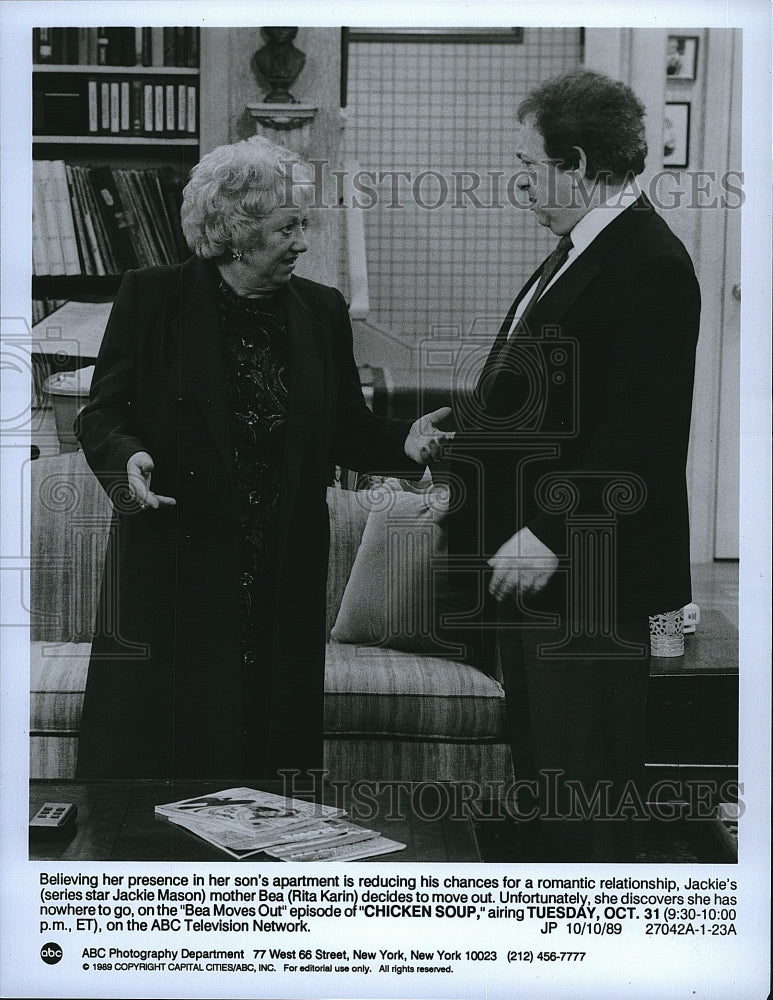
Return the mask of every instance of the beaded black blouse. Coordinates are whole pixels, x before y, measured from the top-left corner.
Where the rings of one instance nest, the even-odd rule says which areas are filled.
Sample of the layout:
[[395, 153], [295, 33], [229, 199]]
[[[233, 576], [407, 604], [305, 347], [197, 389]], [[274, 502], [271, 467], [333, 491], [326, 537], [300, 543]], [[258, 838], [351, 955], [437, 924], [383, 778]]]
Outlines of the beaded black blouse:
[[245, 665], [252, 665], [269, 647], [270, 626], [273, 616], [273, 585], [274, 573], [272, 543], [278, 506], [285, 436], [288, 368], [286, 295], [284, 290], [263, 298], [249, 298], [238, 295], [222, 279], [217, 290], [227, 394], [230, 407], [236, 478], [236, 504], [239, 527], [240, 557], [240, 601], [242, 654]]

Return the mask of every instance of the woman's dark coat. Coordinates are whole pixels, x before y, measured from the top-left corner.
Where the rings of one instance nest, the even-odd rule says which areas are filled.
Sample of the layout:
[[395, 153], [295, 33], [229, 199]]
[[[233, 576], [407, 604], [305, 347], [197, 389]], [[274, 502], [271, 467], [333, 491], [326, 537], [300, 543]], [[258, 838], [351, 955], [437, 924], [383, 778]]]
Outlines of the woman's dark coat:
[[[365, 406], [352, 353], [352, 334], [345, 303], [337, 290], [294, 276], [287, 289], [290, 368], [285, 452], [275, 544], [277, 572], [274, 641], [245, 683], [239, 661], [238, 549], [233, 460], [217, 311], [218, 272], [214, 265], [194, 258], [182, 265], [127, 272], [116, 299], [93, 377], [91, 398], [77, 420], [77, 433], [89, 464], [114, 501], [115, 509], [83, 709], [78, 766], [79, 777], [119, 776], [274, 777], [278, 769], [321, 767], [325, 629], [325, 592], [329, 534], [325, 492], [334, 463], [361, 470], [400, 471], [412, 466], [402, 450], [409, 424], [376, 419]], [[148, 451], [155, 463], [150, 489], [176, 499], [177, 506], [141, 512], [126, 496], [126, 461], [137, 451]], [[244, 762], [242, 711], [252, 717], [252, 703], [270, 701], [260, 765]]]

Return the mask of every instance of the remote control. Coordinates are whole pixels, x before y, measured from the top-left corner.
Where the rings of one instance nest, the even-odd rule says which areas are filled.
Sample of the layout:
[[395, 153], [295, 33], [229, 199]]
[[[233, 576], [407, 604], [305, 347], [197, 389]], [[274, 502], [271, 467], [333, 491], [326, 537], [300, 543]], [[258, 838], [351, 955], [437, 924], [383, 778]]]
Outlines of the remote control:
[[59, 833], [71, 830], [77, 815], [77, 807], [74, 803], [56, 802], [47, 802], [42, 805], [29, 822], [30, 834], [50, 834]]

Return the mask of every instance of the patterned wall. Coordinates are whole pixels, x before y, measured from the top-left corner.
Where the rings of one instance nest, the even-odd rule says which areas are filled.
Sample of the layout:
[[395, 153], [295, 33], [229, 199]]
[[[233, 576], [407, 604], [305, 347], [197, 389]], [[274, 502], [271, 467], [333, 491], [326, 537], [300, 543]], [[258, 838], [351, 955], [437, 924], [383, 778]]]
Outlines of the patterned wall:
[[[514, 169], [515, 106], [532, 86], [548, 77], [577, 67], [581, 60], [581, 29], [525, 28], [523, 44], [479, 43], [355, 42], [349, 47], [346, 151], [367, 171], [407, 171], [412, 179], [374, 181], [370, 174], [361, 180], [376, 193], [358, 196], [361, 204], [375, 203], [364, 212], [372, 320], [417, 340], [429, 335], [431, 324], [468, 330], [477, 316], [499, 317], [508, 307], [520, 285], [550, 249], [555, 240], [538, 226], [531, 215], [510, 205], [505, 184]], [[476, 172], [482, 179], [475, 193], [480, 204], [502, 207], [475, 207], [460, 189], [474, 181], [453, 175], [461, 171]], [[417, 182], [422, 171], [434, 171], [442, 177], [427, 175]]]

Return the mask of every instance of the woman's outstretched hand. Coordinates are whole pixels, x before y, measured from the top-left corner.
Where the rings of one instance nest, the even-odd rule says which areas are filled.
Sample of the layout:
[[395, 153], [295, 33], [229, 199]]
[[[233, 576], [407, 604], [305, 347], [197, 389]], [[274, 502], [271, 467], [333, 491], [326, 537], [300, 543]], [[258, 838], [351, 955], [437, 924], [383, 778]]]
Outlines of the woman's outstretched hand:
[[176, 505], [176, 499], [153, 493], [150, 488], [151, 477], [154, 466], [153, 459], [147, 452], [141, 451], [131, 456], [127, 462], [127, 473], [129, 488], [132, 496], [143, 510], [148, 508], [157, 509], [162, 506], [171, 506]]
[[423, 464], [440, 459], [443, 445], [453, 440], [454, 432], [441, 430], [437, 425], [449, 417], [452, 411], [450, 407], [443, 407], [422, 416], [413, 423], [410, 429], [404, 445], [405, 454], [416, 463]]

